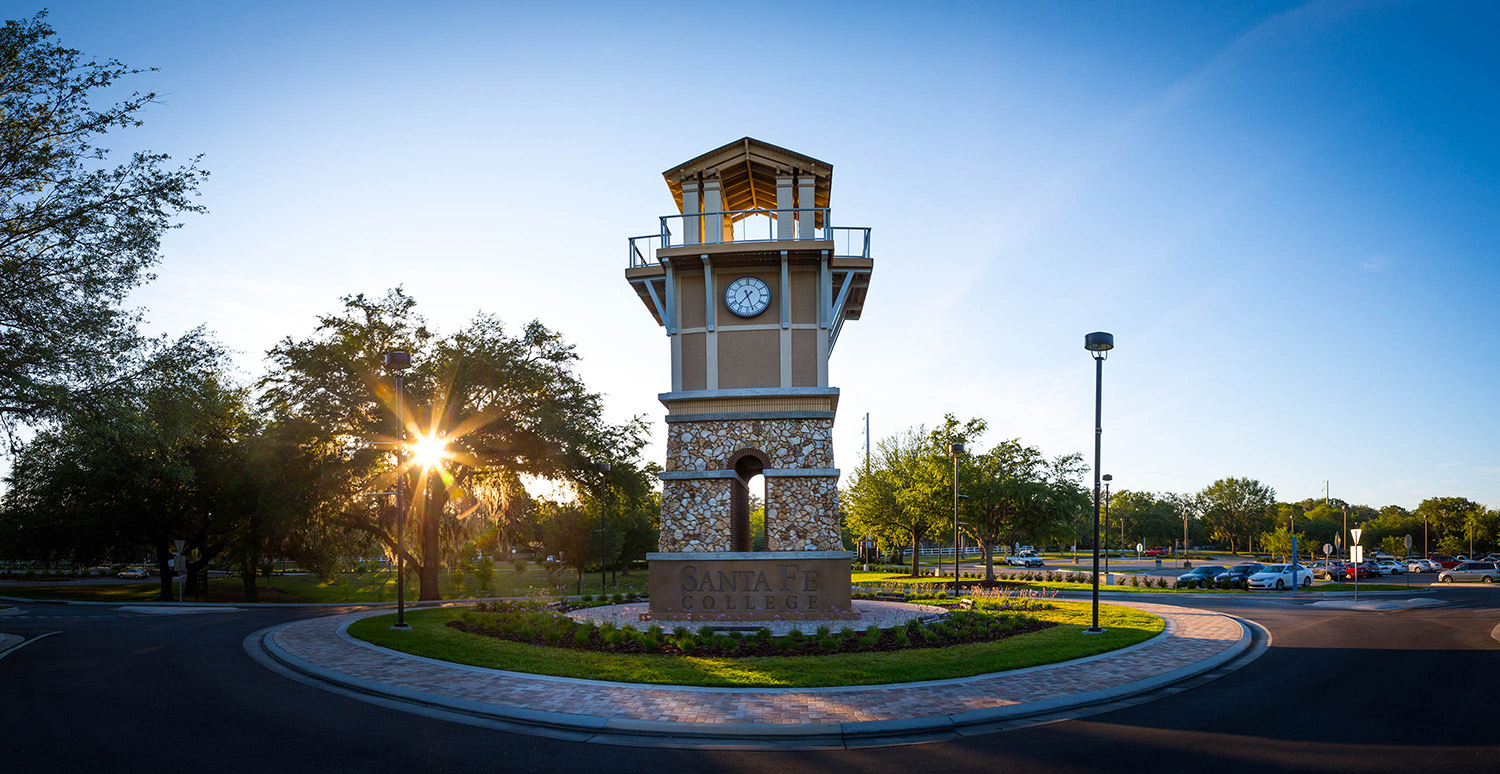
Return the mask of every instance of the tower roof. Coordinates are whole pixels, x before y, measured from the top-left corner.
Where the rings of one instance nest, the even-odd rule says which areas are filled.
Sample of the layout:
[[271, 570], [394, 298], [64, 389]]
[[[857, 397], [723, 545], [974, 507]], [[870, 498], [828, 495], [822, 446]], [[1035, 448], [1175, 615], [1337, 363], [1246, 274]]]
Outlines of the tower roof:
[[[815, 179], [814, 203], [798, 203], [802, 207], [828, 208], [830, 199], [832, 171], [831, 165], [802, 154], [745, 136], [663, 172], [680, 213], [682, 209], [682, 181], [699, 177], [716, 177], [720, 180], [725, 211], [775, 208], [777, 176], [790, 174], [804, 179], [809, 176]], [[747, 216], [732, 216], [736, 221]]]

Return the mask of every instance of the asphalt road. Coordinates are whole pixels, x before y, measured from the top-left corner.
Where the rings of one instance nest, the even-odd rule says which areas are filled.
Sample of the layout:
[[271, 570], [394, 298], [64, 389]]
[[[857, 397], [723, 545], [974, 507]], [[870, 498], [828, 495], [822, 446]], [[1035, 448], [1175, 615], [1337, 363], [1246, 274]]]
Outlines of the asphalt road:
[[339, 609], [281, 608], [187, 615], [142, 615], [99, 606], [23, 605], [26, 615], [0, 617], [0, 632], [26, 636], [27, 643], [0, 656], [0, 761], [10, 771], [397, 771], [638, 771], [830, 772], [978, 771], [1096, 772], [1152, 770], [1219, 772], [1388, 772], [1459, 768], [1490, 772], [1500, 766], [1500, 741], [1493, 710], [1500, 687], [1500, 644], [1490, 634], [1500, 621], [1500, 588], [1419, 589], [1414, 595], [1443, 599], [1444, 607], [1385, 612], [1332, 610], [1271, 596], [1156, 601], [1208, 606], [1256, 621], [1271, 633], [1271, 648], [1249, 665], [1212, 682], [1123, 710], [976, 737], [912, 746], [807, 752], [634, 748], [567, 742], [455, 724], [368, 704], [285, 679], [254, 662], [241, 647], [246, 634], [279, 622]]

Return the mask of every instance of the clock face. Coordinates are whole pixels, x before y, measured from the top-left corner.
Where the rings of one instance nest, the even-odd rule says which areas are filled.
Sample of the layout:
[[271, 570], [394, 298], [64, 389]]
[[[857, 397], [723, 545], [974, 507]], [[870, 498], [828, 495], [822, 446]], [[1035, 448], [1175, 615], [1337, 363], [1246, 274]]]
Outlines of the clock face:
[[771, 294], [767, 283], [756, 277], [742, 277], [730, 283], [725, 290], [724, 299], [726, 307], [734, 314], [747, 318], [759, 315], [769, 307]]

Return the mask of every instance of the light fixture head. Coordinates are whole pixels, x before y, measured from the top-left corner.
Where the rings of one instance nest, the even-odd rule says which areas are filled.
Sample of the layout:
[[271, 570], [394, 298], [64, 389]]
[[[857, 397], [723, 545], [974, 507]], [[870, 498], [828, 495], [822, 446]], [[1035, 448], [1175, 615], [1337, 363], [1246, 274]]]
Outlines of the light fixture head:
[[1114, 348], [1114, 342], [1112, 334], [1105, 332], [1094, 332], [1085, 335], [1085, 349], [1092, 352], [1106, 352]]
[[611, 470], [611, 465], [607, 462], [600, 462], [597, 466], [598, 471], [603, 474], [608, 474]]
[[383, 361], [386, 369], [392, 371], [399, 371], [407, 369], [411, 366], [411, 357], [409, 353], [402, 351], [393, 351], [385, 354]]
[[965, 454], [965, 445], [962, 443], [952, 443], [949, 447], [950, 454], [954, 455]]
[[1112, 474], [1105, 474], [1102, 476], [1102, 480], [1107, 483], [1112, 481]]

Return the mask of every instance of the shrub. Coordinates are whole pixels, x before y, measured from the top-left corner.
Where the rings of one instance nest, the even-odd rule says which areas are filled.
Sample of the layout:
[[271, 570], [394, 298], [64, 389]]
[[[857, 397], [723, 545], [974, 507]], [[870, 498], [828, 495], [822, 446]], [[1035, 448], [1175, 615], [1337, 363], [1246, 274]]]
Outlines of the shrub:
[[581, 602], [592, 602], [594, 598], [592, 594], [585, 594], [581, 596]]
[[580, 627], [574, 630], [572, 637], [574, 643], [580, 646], [584, 646], [588, 645], [591, 639], [591, 627]]

